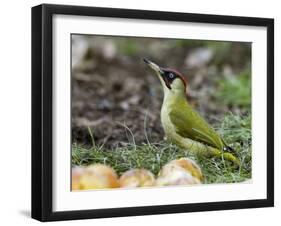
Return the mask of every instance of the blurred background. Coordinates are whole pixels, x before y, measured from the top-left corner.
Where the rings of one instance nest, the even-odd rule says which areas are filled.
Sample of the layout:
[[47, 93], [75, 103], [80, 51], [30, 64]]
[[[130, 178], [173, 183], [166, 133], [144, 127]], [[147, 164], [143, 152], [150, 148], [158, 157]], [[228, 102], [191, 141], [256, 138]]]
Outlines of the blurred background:
[[160, 120], [160, 111], [163, 97], [162, 88], [156, 75], [143, 62], [141, 58], [145, 57], [164, 67], [168, 67], [176, 69], [184, 75], [188, 82], [188, 99], [195, 109], [210, 123], [214, 125], [220, 122], [225, 114], [231, 112], [242, 116], [251, 114], [251, 43], [192, 40], [184, 40], [152, 38], [119, 37], [88, 35], [78, 35], [72, 34], [72, 142], [83, 145], [92, 145], [93, 137], [95, 143], [109, 149], [128, 143], [133, 136], [137, 144], [147, 143], [147, 136], [151, 142], [157, 142], [162, 141], [164, 136]]

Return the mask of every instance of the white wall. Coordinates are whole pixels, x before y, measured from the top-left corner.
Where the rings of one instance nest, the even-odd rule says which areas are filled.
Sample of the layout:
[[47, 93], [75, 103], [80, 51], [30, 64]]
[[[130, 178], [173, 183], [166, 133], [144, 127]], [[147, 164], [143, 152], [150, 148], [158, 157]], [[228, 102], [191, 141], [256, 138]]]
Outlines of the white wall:
[[[30, 24], [31, 20], [30, 7], [43, 1], [31, 0], [27, 1], [1, 1], [0, 68], [0, 142], [0, 165], [1, 169], [0, 190], [0, 225], [34, 225], [39, 223], [29, 218], [30, 210], [30, 158], [31, 154], [30, 133], [30, 98], [31, 94], [30, 75], [30, 53], [31, 43], [30, 38], [31, 28]], [[129, 0], [125, 1], [103, 0], [89, 1], [83, 0], [70, 1], [48, 1], [48, 3], [81, 5], [112, 7], [148, 9], [152, 10], [175, 11], [198, 13], [223, 14], [243, 16], [266, 17], [275, 18], [275, 60], [276, 64], [275, 77], [275, 84], [280, 84], [281, 65], [277, 64], [281, 57], [281, 25], [280, 7], [277, 0], [255, 1], [236, 0], [231, 1], [219, 0], [205, 1], [201, 0], [191, 1], [170, 0], [166, 1], [139, 0], [135, 1]], [[257, 224], [266, 224], [280, 220], [277, 214], [281, 211], [280, 184], [280, 175], [281, 167], [279, 161], [276, 161], [276, 183], [276, 208], [271, 208], [195, 213], [119, 218], [54, 223], [62, 225], [94, 225], [134, 225], [157, 224], [166, 225], [177, 224], [214, 224], [218, 225]], [[280, 134], [280, 117], [275, 120], [276, 134], [276, 159], [280, 159], [281, 138], [277, 139]], [[281, 108], [277, 101], [281, 96], [281, 89], [277, 90], [278, 86], [276, 85], [276, 116], [281, 115]]]

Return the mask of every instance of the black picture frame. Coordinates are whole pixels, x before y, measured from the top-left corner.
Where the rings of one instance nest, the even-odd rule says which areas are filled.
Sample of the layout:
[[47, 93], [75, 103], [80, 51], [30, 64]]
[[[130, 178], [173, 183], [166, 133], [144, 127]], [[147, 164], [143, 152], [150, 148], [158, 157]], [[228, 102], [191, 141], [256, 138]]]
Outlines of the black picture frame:
[[[57, 5], [43, 4], [32, 8], [32, 218], [42, 221], [48, 221], [113, 217], [158, 214], [202, 211], [235, 209], [265, 207], [270, 207], [274, 206], [274, 19], [231, 16], [196, 14], [171, 12], [150, 11], [126, 9]], [[53, 107], [52, 80], [52, 19], [54, 14], [69, 15], [94, 16], [100, 17], [125, 18], [170, 21], [175, 21], [218, 24], [257, 26], [267, 28], [267, 198], [254, 200], [217, 202], [187, 204], [135, 207], [86, 210], [78, 210], [58, 212], [53, 212], [52, 207], [53, 198], [52, 191], [52, 125], [53, 121], [52, 114]]]

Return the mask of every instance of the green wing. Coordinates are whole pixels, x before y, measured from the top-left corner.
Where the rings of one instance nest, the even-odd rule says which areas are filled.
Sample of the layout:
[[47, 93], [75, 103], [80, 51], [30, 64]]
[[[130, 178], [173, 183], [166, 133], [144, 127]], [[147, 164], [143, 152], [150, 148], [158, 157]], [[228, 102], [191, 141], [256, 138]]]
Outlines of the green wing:
[[171, 121], [175, 127], [177, 133], [183, 137], [189, 138], [218, 149], [223, 150], [224, 145], [222, 140], [216, 132], [199, 114], [192, 109], [186, 101], [177, 101], [174, 106], [173, 105], [169, 114]]

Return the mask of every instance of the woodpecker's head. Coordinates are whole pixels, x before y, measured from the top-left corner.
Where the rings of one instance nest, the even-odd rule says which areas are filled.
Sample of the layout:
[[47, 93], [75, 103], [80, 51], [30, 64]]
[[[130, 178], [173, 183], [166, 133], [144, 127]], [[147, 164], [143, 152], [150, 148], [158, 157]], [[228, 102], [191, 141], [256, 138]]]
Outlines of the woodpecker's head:
[[143, 58], [143, 61], [151, 68], [155, 71], [160, 80], [164, 90], [164, 94], [166, 95], [170, 93], [186, 95], [187, 83], [184, 77], [177, 71], [173, 69], [167, 68], [163, 68], [145, 58]]

